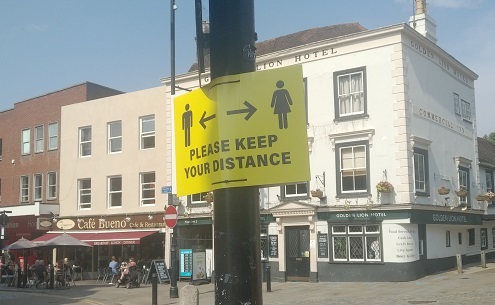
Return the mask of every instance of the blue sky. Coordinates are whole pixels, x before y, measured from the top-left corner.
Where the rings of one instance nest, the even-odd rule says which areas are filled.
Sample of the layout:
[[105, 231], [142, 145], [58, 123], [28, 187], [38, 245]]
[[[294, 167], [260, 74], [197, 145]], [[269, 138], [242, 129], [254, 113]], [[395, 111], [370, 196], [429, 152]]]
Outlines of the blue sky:
[[[127, 92], [160, 86], [160, 78], [170, 76], [170, 0], [148, 0], [144, 1], [116, 0], [0, 0], [0, 111], [12, 108], [14, 103], [76, 84], [89, 81]], [[475, 82], [478, 126], [479, 136], [495, 131], [495, 124], [491, 124], [495, 101], [490, 88], [495, 81], [495, 35], [493, 31], [495, 16], [495, 0], [427, 0], [429, 14], [437, 21], [437, 44], [479, 75], [479, 79]], [[406, 22], [413, 13], [413, 0], [317, 0], [299, 1], [277, 0], [255, 0], [255, 25], [259, 41], [315, 27], [352, 22], [357, 22], [370, 29]], [[178, 74], [186, 72], [195, 59], [194, 0], [176, 0], [176, 70]], [[202, 18], [207, 19], [207, 0], [203, 0], [206, 4]]]

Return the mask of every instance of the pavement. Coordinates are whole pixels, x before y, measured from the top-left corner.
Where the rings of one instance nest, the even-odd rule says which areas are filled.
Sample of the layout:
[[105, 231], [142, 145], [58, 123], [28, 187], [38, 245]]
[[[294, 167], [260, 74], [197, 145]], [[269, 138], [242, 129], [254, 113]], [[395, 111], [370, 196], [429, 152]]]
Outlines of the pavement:
[[[458, 305], [471, 304], [482, 305], [495, 304], [495, 289], [493, 285], [495, 278], [495, 262], [488, 262], [485, 269], [478, 264], [466, 265], [462, 273], [452, 270], [432, 275], [410, 282], [333, 282], [315, 283], [287, 282], [283, 283], [271, 282], [271, 292], [266, 292], [266, 283], [263, 283], [263, 305], [279, 305], [284, 304], [297, 305], [320, 304], [343, 304], [348, 305], [369, 304], [392, 304], [396, 305], [425, 304], [441, 304]], [[117, 288], [107, 283], [98, 283], [94, 280], [75, 281], [75, 286], [61, 288], [53, 290], [45, 289], [21, 288], [6, 287], [1, 283], [0, 288], [0, 301], [11, 300], [21, 296], [34, 298], [50, 297], [58, 300], [57, 304], [121, 305], [152, 304], [152, 286], [149, 284], [136, 288], [127, 289], [123, 287]], [[215, 297], [214, 284], [195, 285], [199, 293], [199, 305], [215, 305]], [[178, 298], [170, 298], [170, 284], [158, 284], [157, 291], [157, 305], [180, 304]], [[178, 285], [179, 293], [184, 286], [193, 286], [188, 282], [181, 281]], [[254, 305], [254, 303], [233, 301], [226, 304]], [[4, 304], [15, 304], [11, 301]]]

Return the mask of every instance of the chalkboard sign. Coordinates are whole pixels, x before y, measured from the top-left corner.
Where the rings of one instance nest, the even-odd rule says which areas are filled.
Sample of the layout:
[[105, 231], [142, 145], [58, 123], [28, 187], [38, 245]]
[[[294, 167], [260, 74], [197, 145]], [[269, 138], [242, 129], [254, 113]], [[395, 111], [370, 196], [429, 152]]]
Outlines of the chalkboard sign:
[[269, 235], [269, 256], [272, 257], [278, 257], [278, 235]]
[[328, 238], [327, 234], [319, 234], [317, 235], [318, 245], [318, 257], [321, 258], [328, 258]]
[[153, 260], [149, 269], [145, 277], [144, 283], [146, 283], [151, 280], [151, 276], [153, 273], [157, 273], [160, 284], [162, 284], [165, 282], [170, 281], [170, 276], [167, 269], [165, 261], [162, 259], [160, 260]]
[[181, 249], [179, 250], [180, 258], [180, 272], [179, 276], [182, 277], [191, 277], [192, 275], [192, 249]]

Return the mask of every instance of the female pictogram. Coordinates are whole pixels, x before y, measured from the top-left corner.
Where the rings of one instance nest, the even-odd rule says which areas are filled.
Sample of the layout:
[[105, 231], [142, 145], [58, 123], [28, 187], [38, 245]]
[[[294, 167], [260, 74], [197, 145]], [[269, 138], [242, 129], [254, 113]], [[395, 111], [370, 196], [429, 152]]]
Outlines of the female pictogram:
[[287, 113], [291, 112], [290, 105], [292, 105], [292, 101], [289, 92], [285, 89], [283, 89], [285, 83], [280, 79], [276, 84], [278, 89], [273, 93], [271, 104], [271, 108], [274, 108], [274, 114], [278, 114], [279, 129], [288, 129], [288, 122]]
[[190, 130], [193, 125], [193, 114], [191, 110], [188, 108], [190, 108], [189, 104], [185, 104], [185, 111], [182, 116], [182, 130], [184, 130], [185, 138], [185, 147], [187, 147], [191, 145], [191, 130]]

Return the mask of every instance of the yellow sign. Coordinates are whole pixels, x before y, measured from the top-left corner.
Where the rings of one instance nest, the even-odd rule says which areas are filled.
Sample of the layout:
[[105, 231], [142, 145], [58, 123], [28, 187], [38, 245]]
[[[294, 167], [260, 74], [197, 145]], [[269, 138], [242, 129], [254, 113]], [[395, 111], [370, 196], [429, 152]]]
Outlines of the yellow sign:
[[303, 88], [302, 67], [298, 65], [284, 68], [220, 77], [203, 87], [174, 99], [175, 138], [177, 192], [179, 196], [210, 191], [223, 188], [234, 187], [283, 184], [308, 181], [310, 176], [306, 127], [306, 109]]

